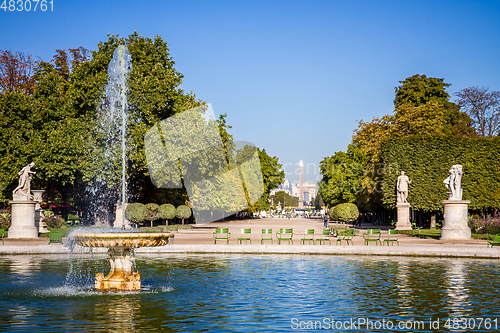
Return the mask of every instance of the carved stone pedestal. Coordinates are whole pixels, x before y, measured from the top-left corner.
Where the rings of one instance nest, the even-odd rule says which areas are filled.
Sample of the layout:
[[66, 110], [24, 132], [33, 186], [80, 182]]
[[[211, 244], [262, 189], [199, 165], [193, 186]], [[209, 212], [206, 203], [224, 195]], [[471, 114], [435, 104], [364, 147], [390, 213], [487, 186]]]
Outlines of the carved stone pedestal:
[[411, 205], [408, 203], [398, 203], [396, 204], [397, 210], [397, 220], [396, 229], [399, 230], [411, 230], [412, 228], [410, 221], [410, 209]]
[[9, 202], [12, 206], [12, 221], [11, 226], [8, 231], [8, 238], [20, 239], [31, 238], [38, 238], [38, 230], [35, 225], [35, 202], [31, 200], [29, 196], [18, 194], [14, 194], [13, 200]]
[[141, 280], [139, 272], [132, 272], [133, 261], [134, 253], [132, 248], [128, 247], [116, 247], [108, 249], [108, 254], [111, 267], [110, 273], [105, 277], [103, 273], [96, 273], [95, 289], [107, 291], [115, 290], [134, 291], [140, 291], [141, 287]]
[[468, 205], [471, 201], [459, 200], [443, 200], [442, 202], [444, 206], [444, 222], [443, 227], [441, 231], [441, 239], [445, 240], [458, 239], [471, 239], [471, 231], [468, 225]]

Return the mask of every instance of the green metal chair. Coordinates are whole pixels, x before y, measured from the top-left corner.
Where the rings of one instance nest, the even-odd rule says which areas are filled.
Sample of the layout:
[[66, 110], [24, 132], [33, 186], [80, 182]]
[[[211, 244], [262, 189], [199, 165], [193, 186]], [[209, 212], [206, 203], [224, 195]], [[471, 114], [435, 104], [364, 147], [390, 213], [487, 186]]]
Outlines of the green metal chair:
[[63, 243], [62, 236], [62, 232], [60, 231], [50, 231], [49, 234], [49, 244], [54, 243]]
[[229, 228], [216, 228], [215, 232], [213, 232], [214, 242], [215, 245], [218, 239], [219, 240], [226, 240], [226, 243], [229, 244], [229, 239], [231, 234], [228, 229]]
[[320, 238], [317, 238], [316, 241], [317, 243], [318, 241], [321, 246], [321, 242], [325, 242], [325, 245], [327, 240], [331, 246], [330, 231], [330, 229], [323, 229], [321, 234]]
[[500, 246], [500, 234], [497, 234], [492, 241], [488, 241], [487, 247]]
[[340, 245], [342, 245], [342, 241], [346, 241], [348, 246], [350, 241], [353, 246], [354, 230], [356, 229], [346, 229], [348, 230], [340, 231], [338, 233], [336, 243], [340, 243]]
[[305, 241], [308, 241], [310, 245], [312, 240], [314, 246], [315, 242], [314, 237], [314, 229], [306, 229], [305, 228], [303, 237], [301, 240], [301, 244], [304, 245], [305, 243]]
[[288, 241], [288, 244], [290, 244], [290, 241], [293, 246], [293, 229], [291, 228], [280, 228], [280, 230], [277, 234], [276, 232], [276, 237], [280, 246], [281, 241]]
[[399, 234], [399, 230], [391, 229], [389, 229], [387, 238], [383, 239], [383, 244], [385, 245], [386, 241], [388, 246], [389, 244], [390, 242], [392, 246], [393, 245], [395, 241], [398, 245], [399, 246], [398, 236]]
[[272, 231], [272, 229], [262, 229], [262, 234], [261, 243], [262, 245], [264, 241], [269, 240], [271, 241], [271, 244], [273, 244]]
[[244, 242], [245, 240], [246, 244], [247, 244], [249, 240], [251, 245], [252, 241], [251, 243], [251, 229], [247, 229], [243, 228], [245, 229], [241, 229], [241, 234], [239, 238], [237, 240], [241, 246], [243, 240]]
[[375, 242], [375, 244], [379, 243], [381, 246], [382, 244], [380, 239], [381, 235], [381, 230], [379, 229], [367, 229], [367, 232], [363, 234], [364, 242], [365, 240], [365, 245], [368, 245], [369, 242]]
[[0, 236], [2, 240], [2, 244], [4, 245], [4, 238], [6, 234], [5, 229], [0, 229]]

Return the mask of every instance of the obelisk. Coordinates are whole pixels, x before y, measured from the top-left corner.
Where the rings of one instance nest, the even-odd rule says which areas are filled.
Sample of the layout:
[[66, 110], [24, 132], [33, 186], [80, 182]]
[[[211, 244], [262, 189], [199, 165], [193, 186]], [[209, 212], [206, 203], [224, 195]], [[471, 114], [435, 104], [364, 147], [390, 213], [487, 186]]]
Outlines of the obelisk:
[[298, 206], [299, 208], [303, 208], [303, 163], [301, 159], [299, 165], [300, 170], [299, 179], [299, 199]]

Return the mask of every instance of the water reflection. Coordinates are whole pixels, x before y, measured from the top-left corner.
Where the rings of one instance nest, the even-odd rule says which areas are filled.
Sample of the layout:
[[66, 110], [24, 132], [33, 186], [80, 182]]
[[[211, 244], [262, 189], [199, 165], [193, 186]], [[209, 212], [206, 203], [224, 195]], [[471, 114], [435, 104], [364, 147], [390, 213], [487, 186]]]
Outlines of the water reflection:
[[[236, 256], [179, 255], [171, 256], [137, 256], [136, 264], [142, 275], [144, 288], [141, 293], [124, 292], [118, 293], [95, 292], [92, 287], [92, 279], [96, 272], [105, 270], [106, 260], [85, 255], [75, 257], [37, 256], [0, 256], [0, 277], [4, 283], [0, 285], [0, 331], [28, 329], [43, 332], [91, 331], [130, 332], [136, 331], [195, 332], [214, 330], [237, 332], [290, 332], [292, 319], [322, 321], [325, 317], [340, 320], [364, 317], [373, 319], [402, 320], [421, 320], [427, 323], [430, 319], [457, 317], [494, 317], [500, 310], [495, 294], [500, 282], [500, 278], [496, 273], [500, 265], [497, 260], [477, 260], [430, 258], [302, 256]], [[446, 328], [442, 327], [434, 332], [447, 332]]]

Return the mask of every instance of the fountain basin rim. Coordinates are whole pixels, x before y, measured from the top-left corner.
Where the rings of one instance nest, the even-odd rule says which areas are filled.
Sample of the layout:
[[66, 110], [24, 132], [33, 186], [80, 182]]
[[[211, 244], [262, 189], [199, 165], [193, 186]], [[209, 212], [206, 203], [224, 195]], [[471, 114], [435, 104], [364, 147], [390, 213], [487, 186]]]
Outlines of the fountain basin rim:
[[86, 247], [153, 247], [168, 245], [169, 239], [175, 236], [171, 233], [99, 233], [78, 233], [71, 235], [75, 240], [78, 245]]

